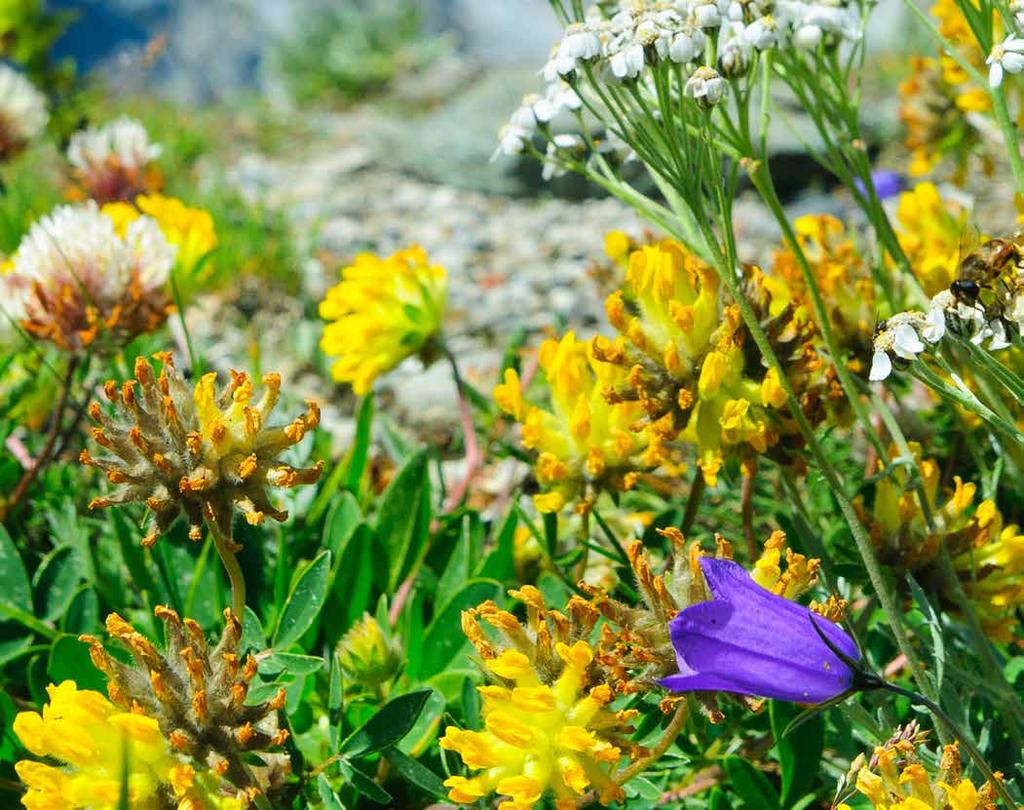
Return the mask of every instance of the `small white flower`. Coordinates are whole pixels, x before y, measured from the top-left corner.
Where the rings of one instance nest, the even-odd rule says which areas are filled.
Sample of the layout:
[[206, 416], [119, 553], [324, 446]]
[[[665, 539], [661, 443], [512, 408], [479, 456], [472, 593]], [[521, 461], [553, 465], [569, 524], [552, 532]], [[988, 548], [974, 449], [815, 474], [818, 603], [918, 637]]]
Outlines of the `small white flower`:
[[1005, 72], [1016, 74], [1024, 70], [1024, 38], [1018, 37], [1011, 34], [1006, 37], [1003, 42], [994, 46], [986, 61], [989, 66], [989, 85], [995, 89], [1001, 85]]
[[775, 47], [778, 43], [778, 27], [771, 15], [757, 19], [745, 29], [744, 36], [748, 44], [758, 50], [765, 50]]
[[685, 95], [692, 98], [704, 107], [711, 107], [717, 104], [723, 96], [727, 87], [726, 82], [713, 68], [703, 66], [694, 71], [684, 86]]
[[601, 41], [598, 34], [583, 24], [573, 24], [568, 27], [564, 38], [559, 49], [560, 54], [575, 61], [591, 60], [597, 58], [601, 52]]
[[887, 352], [877, 349], [873, 355], [871, 368], [869, 374], [869, 381], [880, 381], [884, 380], [891, 374], [893, 366], [890, 358]]
[[925, 345], [921, 340], [916, 329], [909, 323], [900, 323], [892, 332], [893, 350], [900, 358], [911, 360], [925, 350]]
[[692, 7], [692, 16], [695, 23], [698, 27], [706, 30], [719, 28], [722, 23], [722, 13], [718, 5], [712, 0], [701, 0]]
[[563, 150], [581, 150], [585, 145], [583, 140], [579, 135], [571, 134], [558, 134], [547, 145], [546, 153], [542, 168], [542, 176], [545, 181], [565, 175], [568, 171], [559, 159], [559, 152]]
[[669, 48], [669, 58], [674, 62], [683, 64], [695, 61], [704, 50], [706, 41], [704, 33], [700, 29], [690, 26], [686, 26], [674, 36]]
[[538, 118], [535, 111], [535, 105], [542, 101], [542, 97], [537, 94], [527, 94], [523, 99], [520, 105], [511, 115], [509, 121], [509, 125], [527, 132], [532, 135], [535, 130], [538, 123]]
[[632, 79], [637, 77], [644, 68], [644, 46], [638, 42], [629, 42], [611, 56], [610, 67], [613, 74], [617, 79]]
[[823, 38], [823, 31], [818, 25], [801, 25], [795, 32], [793, 36], [793, 44], [800, 48], [810, 50], [816, 48], [821, 42]]
[[922, 326], [921, 331], [921, 337], [925, 340], [931, 343], [935, 343], [942, 339], [946, 331], [946, 319], [944, 309], [933, 306], [926, 315], [925, 322]]
[[532, 140], [533, 132], [510, 123], [502, 127], [499, 133], [499, 146], [492, 159], [496, 158], [500, 154], [515, 156], [522, 154], [525, 150], [527, 145]]

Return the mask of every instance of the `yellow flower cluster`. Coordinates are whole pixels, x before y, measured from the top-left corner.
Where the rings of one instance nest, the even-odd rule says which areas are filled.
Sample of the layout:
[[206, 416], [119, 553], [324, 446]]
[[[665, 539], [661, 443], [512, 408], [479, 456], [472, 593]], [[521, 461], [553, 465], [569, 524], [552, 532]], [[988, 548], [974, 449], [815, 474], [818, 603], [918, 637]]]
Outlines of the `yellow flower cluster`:
[[499, 810], [530, 810], [550, 789], [560, 810], [575, 807], [576, 798], [595, 788], [604, 804], [621, 797], [621, 792], [607, 773], [623, 756], [621, 749], [607, 740], [602, 732], [622, 725], [621, 715], [606, 708], [613, 696], [607, 684], [586, 690], [587, 671], [594, 659], [593, 649], [581, 639], [570, 646], [559, 642], [555, 648], [563, 669], [552, 684], [541, 682], [533, 662], [523, 653], [510, 648], [486, 663], [487, 670], [507, 685], [481, 686], [485, 730], [480, 732], [449, 727], [440, 742], [442, 749], [458, 752], [469, 769], [484, 771], [474, 777], [453, 776], [445, 781], [451, 801], [469, 805], [494, 792], [509, 797], [498, 805]]
[[[945, 745], [936, 777], [931, 777], [917, 755], [917, 748], [923, 736], [919, 734], [910, 738], [906, 735], [898, 735], [884, 745], [876, 748], [870, 762], [865, 762], [862, 754], [854, 763], [850, 773], [855, 776], [855, 790], [868, 799], [875, 810], [996, 810], [995, 790], [988, 783], [978, 789], [971, 780], [962, 776], [960, 755], [957, 744]], [[840, 803], [836, 810], [851, 810], [850, 804]]]
[[906, 569], [928, 571], [945, 546], [962, 587], [986, 633], [997, 642], [1013, 641], [1018, 622], [1015, 614], [1024, 601], [1024, 535], [1016, 525], [1004, 525], [1000, 512], [991, 500], [984, 501], [971, 511], [975, 501], [976, 487], [955, 476], [953, 490], [939, 503], [940, 470], [933, 460], [921, 458], [920, 446], [911, 444], [933, 525], [929, 526], [915, 489], [909, 486], [909, 475], [906, 467], [898, 467], [877, 482], [871, 512], [865, 510], [862, 499], [856, 503], [883, 561]]
[[574, 332], [569, 332], [559, 340], [546, 340], [539, 349], [539, 364], [550, 388], [551, 402], [549, 409], [534, 405], [526, 400], [520, 378], [514, 369], [506, 369], [504, 381], [495, 388], [494, 395], [499, 407], [522, 425], [522, 444], [538, 455], [534, 474], [544, 490], [533, 499], [541, 512], [554, 512], [578, 498], [580, 511], [587, 511], [600, 491], [630, 489], [638, 479], [638, 471], [655, 467], [659, 460], [658, 445], [631, 429], [643, 413], [637, 405], [615, 405], [608, 402], [605, 392], [626, 381], [624, 370], [598, 361], [590, 344], [576, 340]]
[[945, 289], [955, 280], [960, 256], [960, 245], [968, 214], [943, 199], [934, 183], [923, 182], [899, 195], [897, 214], [899, 228], [897, 234], [901, 246], [910, 261], [914, 273], [928, 296], [932, 296]]
[[[820, 560], [794, 552], [786, 546], [786, 534], [776, 529], [764, 543], [764, 550], [754, 566], [751, 576], [759, 585], [777, 595], [793, 600], [809, 591], [817, 581], [817, 574], [820, 568]], [[786, 563], [783, 571], [783, 559]]]
[[16, 764], [16, 772], [27, 788], [21, 803], [30, 810], [72, 810], [79, 808], [114, 810], [119, 806], [123, 784], [127, 783], [128, 802], [132, 808], [156, 810], [172, 805], [180, 810], [242, 810], [243, 800], [220, 795], [214, 787], [221, 780], [211, 774], [200, 773], [172, 756], [156, 720], [143, 714], [119, 710], [97, 691], [80, 691], [72, 680], [48, 687], [49, 701], [40, 712], [19, 712], [13, 724], [16, 735], [32, 754], [61, 761], [64, 767], [25, 759]]
[[329, 322], [324, 329], [321, 346], [326, 355], [336, 358], [331, 372], [336, 381], [350, 383], [357, 395], [367, 394], [378, 376], [390, 370], [407, 357], [419, 353], [428, 359], [430, 344], [440, 331], [447, 304], [447, 274], [442, 266], [430, 263], [426, 252], [418, 246], [412, 246], [385, 259], [373, 254], [361, 254], [341, 272], [342, 282], [329, 289], [319, 308], [321, 317]]
[[145, 215], [155, 220], [167, 241], [177, 247], [176, 262], [183, 274], [190, 275], [200, 263], [217, 245], [217, 238], [212, 217], [205, 209], [187, 207], [180, 199], [159, 194], [139, 195], [133, 203], [115, 202], [104, 205], [101, 211], [113, 220], [118, 234], [124, 236], [130, 223]]
[[[911, 58], [909, 75], [900, 86], [900, 118], [907, 131], [905, 143], [912, 156], [908, 171], [911, 176], [923, 176], [933, 171], [948, 153], [956, 157], [956, 173], [954, 177], [959, 183], [965, 180], [968, 159], [983, 142], [978, 126], [967, 114], [991, 115], [991, 101], [985, 88], [974, 84], [967, 73], [949, 53], [942, 52], [933, 57], [915, 56]], [[954, 46], [959, 56], [970, 64], [980, 73], [986, 73], [986, 54], [981, 49], [961, 9], [956, 0], [937, 0], [931, 9], [943, 37]], [[1003, 21], [997, 11], [992, 10], [992, 42], [1003, 40]], [[988, 173], [992, 170], [992, 160], [983, 155], [983, 166]]]
[[[863, 357], [870, 356], [872, 332], [877, 315], [875, 286], [868, 267], [842, 222], [834, 216], [824, 214], [799, 216], [793, 223], [799, 245], [807, 260], [826, 306], [828, 317], [841, 347], [850, 351], [851, 364], [861, 364]], [[802, 308], [801, 317], [809, 317], [813, 309], [809, 292], [795, 254], [786, 247], [780, 247], [774, 254], [770, 273], [765, 278], [765, 284], [771, 293], [776, 306], [791, 301]], [[854, 370], [861, 371], [859, 365]]]

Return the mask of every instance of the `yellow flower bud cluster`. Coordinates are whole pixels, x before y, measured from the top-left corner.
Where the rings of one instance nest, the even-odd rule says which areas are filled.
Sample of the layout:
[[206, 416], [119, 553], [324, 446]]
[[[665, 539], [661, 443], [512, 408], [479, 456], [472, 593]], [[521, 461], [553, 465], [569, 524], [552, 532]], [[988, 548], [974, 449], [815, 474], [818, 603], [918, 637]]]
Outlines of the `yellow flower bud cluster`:
[[16, 772], [27, 789], [20, 802], [29, 810], [117, 810], [123, 790], [126, 786], [129, 806], [143, 810], [239, 810], [249, 805], [245, 794], [228, 795], [220, 791], [221, 778], [208, 771], [198, 770], [172, 753], [155, 719], [138, 711], [121, 710], [98, 692], [79, 690], [72, 680], [48, 687], [49, 700], [40, 713], [30, 711], [18, 713], [13, 725], [15, 734], [33, 755], [58, 761], [60, 766], [26, 759], [16, 763]]
[[506, 370], [503, 382], [495, 388], [494, 395], [499, 407], [522, 425], [521, 440], [523, 445], [536, 454], [535, 475], [543, 491], [533, 499], [541, 512], [554, 512], [571, 502], [578, 501], [578, 508], [585, 513], [602, 490], [630, 490], [638, 480], [640, 472], [655, 468], [663, 459], [661, 444], [633, 427], [643, 414], [638, 406], [610, 403], [606, 393], [626, 381], [624, 370], [598, 361], [592, 345], [578, 340], [572, 331], [558, 340], [546, 340], [539, 349], [539, 366], [550, 388], [551, 406], [541, 407], [527, 401], [519, 375], [514, 369]]
[[[834, 216], [821, 214], [798, 217], [793, 224], [797, 239], [821, 294], [829, 320], [841, 348], [848, 350], [853, 371], [866, 373], [862, 358], [871, 355], [872, 335], [877, 314], [875, 286], [868, 267], [842, 222]], [[765, 277], [764, 283], [771, 293], [775, 307], [791, 301], [801, 308], [800, 317], [806, 319], [813, 311], [810, 294], [795, 254], [788, 247], [780, 247], [773, 256], [770, 274]]]
[[[934, 563], [944, 547], [948, 552], [962, 589], [987, 634], [998, 642], [1010, 642], [1018, 632], [1017, 610], [1024, 602], [1024, 533], [1015, 525], [1004, 525], [1002, 515], [992, 500], [986, 500], [975, 506], [976, 486], [955, 475], [951, 489], [940, 496], [940, 470], [934, 460], [922, 458], [920, 445], [912, 443], [910, 447], [919, 471], [931, 526], [921, 505], [916, 488], [910, 486], [909, 472], [905, 466], [897, 466], [877, 482], [871, 509], [866, 509], [863, 497], [855, 503], [883, 562], [922, 574], [941, 589], [948, 587], [943, 577], [932, 573]], [[898, 459], [898, 452], [891, 450], [892, 459]]]
[[439, 334], [447, 305], [447, 274], [442, 266], [430, 263], [426, 252], [420, 246], [412, 246], [385, 258], [366, 253], [358, 255], [352, 264], [342, 270], [340, 283], [329, 289], [319, 308], [320, 316], [328, 322], [324, 329], [321, 346], [326, 355], [333, 358], [332, 375], [336, 381], [350, 383], [357, 395], [367, 394], [377, 377], [393, 368], [406, 358], [416, 354], [429, 356], [433, 340]]
[[[930, 776], [917, 751], [924, 738], [924, 734], [899, 732], [891, 740], [876, 748], [869, 763], [861, 754], [853, 763], [846, 781], [852, 782], [856, 792], [867, 798], [875, 810], [997, 810], [995, 791], [988, 782], [979, 789], [970, 779], [962, 776], [961, 759], [957, 744], [946, 745], [943, 750], [937, 773]], [[850, 804], [840, 803], [836, 810], [851, 810]]]
[[267, 424], [279, 397], [281, 378], [275, 373], [264, 375], [262, 396], [257, 399], [250, 375], [233, 371], [230, 383], [218, 392], [215, 372], [205, 374], [193, 388], [179, 375], [169, 352], [154, 355], [163, 365], [158, 377], [146, 358], [136, 358], [135, 378], [120, 385], [108, 380], [103, 390], [119, 414], [110, 418], [96, 402], [88, 410], [96, 425], [92, 439], [110, 455], [94, 458], [89, 451], [82, 451], [81, 463], [103, 469], [109, 481], [119, 487], [109, 496], [93, 499], [90, 509], [141, 501], [154, 513], [143, 545], [152, 545], [183, 511], [190, 524], [189, 537], [199, 541], [204, 517], [229, 538], [234, 507], [240, 510], [250, 524], [260, 524], [267, 516], [283, 522], [288, 515], [271, 504], [266, 487], [292, 487], [317, 481], [324, 462], [303, 470], [279, 461], [278, 457], [319, 424], [319, 408], [309, 401], [307, 412], [285, 425], [275, 426]]

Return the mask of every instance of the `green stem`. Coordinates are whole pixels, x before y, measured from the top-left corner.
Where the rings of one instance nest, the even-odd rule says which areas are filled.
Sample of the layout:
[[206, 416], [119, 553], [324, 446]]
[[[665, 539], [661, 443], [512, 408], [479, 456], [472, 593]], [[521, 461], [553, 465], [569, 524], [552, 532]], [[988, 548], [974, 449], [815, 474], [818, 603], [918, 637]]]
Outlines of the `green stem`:
[[230, 536], [221, 531], [215, 520], [210, 520], [208, 524], [213, 541], [228, 576], [232, 594], [232, 612], [240, 621], [244, 615], [246, 596], [246, 587], [244, 577], [236, 555], [237, 547]]

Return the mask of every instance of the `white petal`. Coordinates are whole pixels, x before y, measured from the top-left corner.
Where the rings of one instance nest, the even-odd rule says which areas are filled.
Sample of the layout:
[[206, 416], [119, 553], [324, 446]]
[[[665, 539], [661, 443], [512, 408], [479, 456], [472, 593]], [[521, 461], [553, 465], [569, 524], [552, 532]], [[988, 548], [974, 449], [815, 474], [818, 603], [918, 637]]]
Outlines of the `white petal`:
[[886, 379], [890, 374], [892, 370], [892, 362], [886, 351], [876, 350], [873, 355], [872, 364], [869, 374], [869, 381], [880, 381]]
[[991, 65], [989, 72], [989, 81], [990, 87], [995, 88], [999, 87], [1001, 85], [1003, 77], [1003, 67], [999, 61], [994, 61]]
[[904, 323], [897, 327], [894, 333], [893, 340], [893, 348], [897, 355], [906, 359], [914, 359], [915, 356], [925, 350], [925, 346], [920, 339], [915, 328], [909, 324]]

